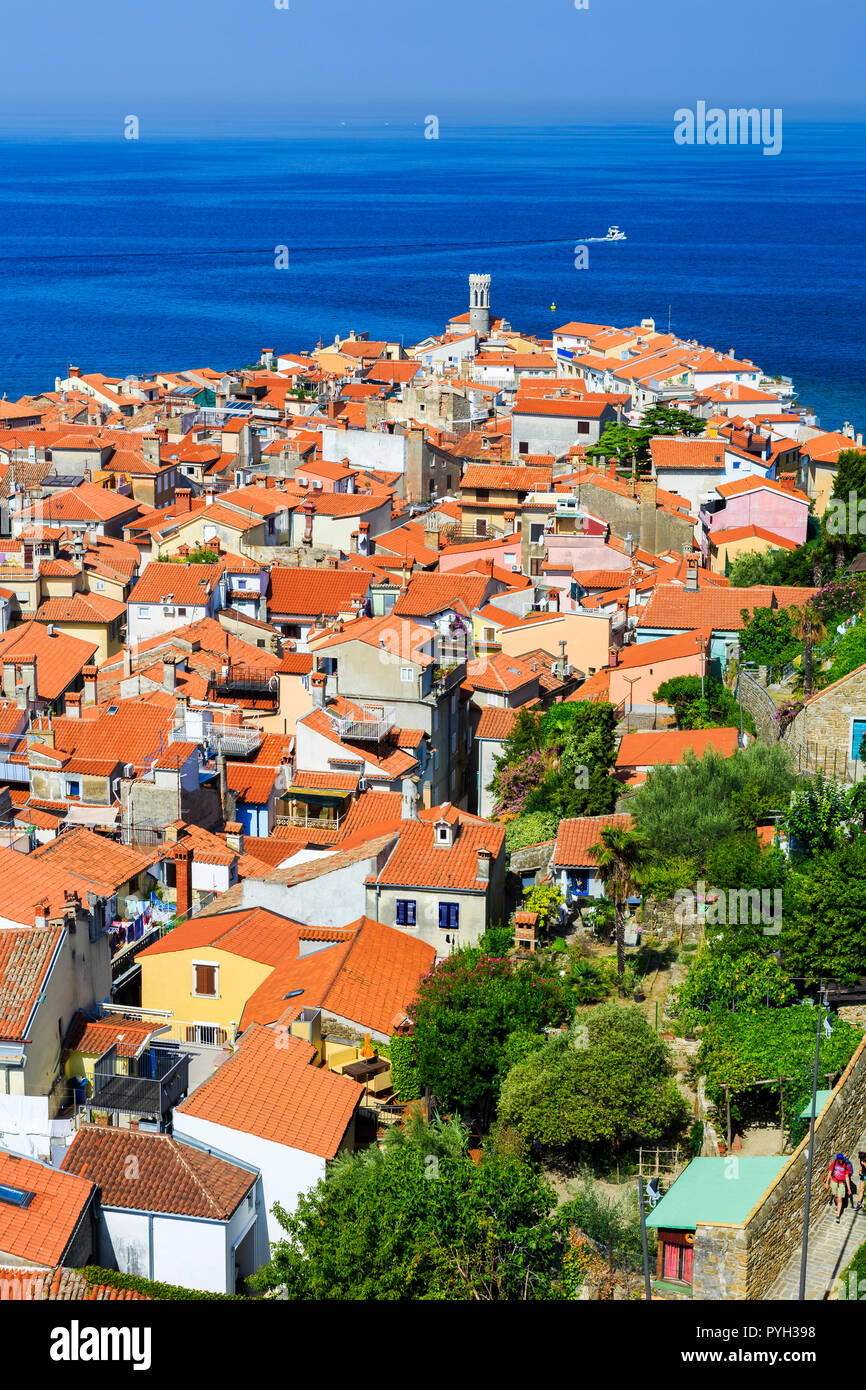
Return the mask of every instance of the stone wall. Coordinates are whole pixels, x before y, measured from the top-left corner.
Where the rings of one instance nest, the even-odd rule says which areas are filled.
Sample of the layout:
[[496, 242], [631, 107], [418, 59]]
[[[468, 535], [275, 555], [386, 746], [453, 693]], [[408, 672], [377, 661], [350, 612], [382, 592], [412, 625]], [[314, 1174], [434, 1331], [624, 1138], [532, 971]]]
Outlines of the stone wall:
[[[741, 1226], [700, 1223], [695, 1233], [693, 1295], [696, 1299], [734, 1299], [759, 1300], [766, 1297], [780, 1272], [801, 1246], [808, 1160], [808, 1134]], [[866, 1042], [864, 1038], [815, 1123], [815, 1154], [811, 1187], [810, 1232], [826, 1207], [823, 1183], [832, 1157], [838, 1151], [856, 1151], [866, 1126]]]
[[839, 775], [852, 780], [856, 767], [850, 763], [852, 728], [852, 720], [866, 718], [866, 667], [852, 672], [812, 698], [793, 720], [785, 736], [785, 743], [802, 758], [808, 753], [810, 761], [815, 757], [820, 762], [823, 749], [831, 776], [835, 765]]
[[741, 671], [739, 675], [739, 693], [743, 708], [752, 715], [759, 740], [764, 743], [774, 743], [780, 738], [780, 729], [773, 717], [776, 709], [776, 705], [762, 684], [747, 672]]

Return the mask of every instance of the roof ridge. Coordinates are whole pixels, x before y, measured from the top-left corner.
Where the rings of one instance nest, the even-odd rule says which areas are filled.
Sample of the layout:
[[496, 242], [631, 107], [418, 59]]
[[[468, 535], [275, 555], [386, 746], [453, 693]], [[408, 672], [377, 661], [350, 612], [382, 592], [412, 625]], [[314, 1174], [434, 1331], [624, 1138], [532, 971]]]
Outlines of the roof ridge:
[[214, 1197], [198, 1176], [187, 1157], [181, 1151], [181, 1146], [171, 1134], [163, 1136], [170, 1140], [174, 1151], [196, 1186], [201, 1192], [215, 1214], [219, 1214], [221, 1210]]

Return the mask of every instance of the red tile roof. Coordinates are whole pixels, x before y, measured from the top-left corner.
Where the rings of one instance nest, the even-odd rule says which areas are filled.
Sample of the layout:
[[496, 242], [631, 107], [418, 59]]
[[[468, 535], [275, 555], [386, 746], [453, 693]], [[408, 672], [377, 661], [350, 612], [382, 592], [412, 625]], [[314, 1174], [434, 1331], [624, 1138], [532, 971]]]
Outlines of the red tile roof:
[[511, 465], [476, 464], [466, 465], [460, 483], [461, 490], [470, 489], [483, 489], [513, 492], [550, 491], [552, 483], [552, 467], [527, 467], [515, 464]]
[[592, 867], [598, 865], [597, 857], [591, 853], [591, 848], [601, 842], [601, 833], [604, 829], [614, 827], [624, 830], [632, 830], [633, 818], [625, 813], [603, 816], [570, 818], [560, 821], [552, 862], [559, 867]]
[[[32, 927], [16, 928], [0, 928], [0, 1039], [7, 1041], [25, 1041], [29, 1036], [30, 1023], [63, 935], [62, 928], [36, 929]], [[12, 916], [14, 909], [7, 908], [4, 900], [3, 912], [4, 916]], [[31, 888], [35, 898], [39, 893], [39, 882], [34, 882]], [[6, 852], [20, 860], [26, 858], [11, 850]]]
[[[167, 1134], [147, 1133], [83, 1124], [63, 1159], [61, 1170], [87, 1179], [99, 1186], [101, 1207], [174, 1214], [214, 1221], [227, 1221], [256, 1182], [256, 1174], [190, 1145], [179, 1142]], [[129, 1180], [129, 1158], [137, 1160], [135, 1182]]]
[[321, 614], [333, 618], [345, 613], [351, 613], [355, 602], [365, 600], [372, 576], [360, 570], [328, 569], [276, 566], [271, 570], [270, 581], [269, 614], [273, 617], [279, 615], [317, 616]]
[[118, 1288], [108, 1284], [89, 1283], [82, 1270], [59, 1266], [52, 1270], [41, 1270], [22, 1266], [0, 1267], [0, 1301], [152, 1301], [150, 1296], [133, 1290]]
[[415, 575], [410, 579], [407, 589], [401, 593], [392, 611], [395, 616], [411, 618], [430, 617], [455, 609], [467, 615], [483, 604], [490, 581], [487, 576], [449, 574], [425, 573]]
[[787, 587], [754, 586], [745, 588], [701, 588], [697, 591], [691, 591], [678, 584], [658, 584], [638, 619], [638, 628], [678, 628], [682, 629], [711, 628], [715, 631], [739, 631], [744, 626], [740, 610], [772, 607], [785, 608], [802, 605], [814, 594], [814, 589]]
[[365, 1091], [356, 1081], [315, 1065], [316, 1049], [301, 1040], [266, 1027], [255, 1026], [246, 1033], [237, 1052], [176, 1109], [177, 1116], [188, 1115], [329, 1159], [336, 1155]]
[[43, 623], [31, 620], [4, 633], [0, 638], [0, 663], [5, 657], [21, 661], [36, 658], [36, 678], [37, 694], [41, 699], [52, 701], [58, 698], [80, 674], [83, 667], [90, 663], [99, 643], [60, 632], [49, 635], [47, 628]]
[[129, 596], [128, 603], [170, 603], [194, 606], [205, 606], [221, 575], [223, 567], [219, 564], [178, 564], [167, 562], [153, 561], [147, 565]]
[[507, 738], [513, 727], [517, 717], [517, 712], [506, 708], [487, 706], [482, 711], [475, 733], [475, 739], [487, 739], [502, 741]]
[[137, 1056], [160, 1026], [157, 1022], [146, 1023], [141, 1020], [115, 1015], [94, 1019], [79, 1011], [73, 1019], [64, 1042], [64, 1052], [69, 1053], [78, 1052], [92, 1056], [100, 1056], [114, 1046], [119, 1057], [129, 1058]]
[[60, 1263], [95, 1192], [94, 1184], [87, 1179], [59, 1171], [45, 1164], [16, 1156], [0, 1149], [0, 1184], [30, 1192], [34, 1195], [28, 1206], [22, 1208], [0, 1200], [0, 1251], [14, 1259], [50, 1267]]
[[700, 757], [708, 748], [725, 757], [736, 754], [738, 746], [738, 732], [736, 728], [713, 728], [693, 731], [672, 730], [639, 732], [626, 734], [621, 742], [616, 761], [616, 768], [648, 767], [664, 764], [680, 764], [688, 750]]
[[653, 468], [657, 471], [661, 469], [686, 470], [696, 469], [705, 470], [724, 471], [724, 459], [725, 445], [723, 440], [709, 440], [697, 438], [670, 436], [650, 439], [650, 450]]
[[419, 821], [402, 823], [397, 845], [375, 881], [381, 886], [428, 888], [484, 892], [489, 882], [478, 877], [478, 850], [489, 850], [495, 863], [504, 843], [505, 828], [482, 820], [458, 824], [451, 848], [436, 843], [434, 822]]

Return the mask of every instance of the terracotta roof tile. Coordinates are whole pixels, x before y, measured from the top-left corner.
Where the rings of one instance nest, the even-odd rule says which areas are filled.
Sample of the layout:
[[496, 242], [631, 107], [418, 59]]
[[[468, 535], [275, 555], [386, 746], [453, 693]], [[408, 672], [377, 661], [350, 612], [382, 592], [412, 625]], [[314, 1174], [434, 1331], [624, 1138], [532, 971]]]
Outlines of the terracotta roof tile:
[[561, 867], [591, 867], [597, 864], [597, 858], [590, 853], [591, 847], [600, 842], [602, 830], [613, 827], [631, 831], [633, 824], [633, 818], [625, 813], [603, 816], [570, 818], [560, 821], [552, 862]]
[[359, 570], [274, 566], [270, 578], [269, 614], [273, 617], [281, 614], [315, 617], [322, 613], [327, 617], [335, 618], [344, 613], [351, 613], [356, 601], [365, 601], [372, 577]]
[[[29, 1036], [29, 1028], [36, 1005], [63, 935], [62, 928], [44, 928], [25, 927], [0, 929], [0, 1039], [8, 1041], [25, 1041]], [[39, 883], [34, 883], [31, 888], [35, 897], [39, 892]], [[4, 903], [4, 916], [9, 912]], [[19, 860], [25, 857], [15, 854]]]
[[315, 1066], [316, 1049], [287, 1033], [256, 1025], [246, 1033], [237, 1052], [219, 1068], [213, 1078], [203, 1084], [177, 1108], [176, 1114], [182, 1118], [185, 1114], [323, 1157], [332, 1159], [339, 1150], [348, 1127], [364, 1095], [364, 1089], [352, 1079]]
[[[153, 1134], [84, 1124], [79, 1130], [61, 1165], [61, 1171], [85, 1178], [99, 1186], [101, 1206], [172, 1214], [226, 1222], [258, 1179], [255, 1173], [176, 1140], [167, 1134]], [[128, 1159], [137, 1159], [136, 1178], [130, 1181]]]
[[693, 731], [670, 730], [637, 732], [624, 735], [616, 758], [616, 768], [655, 766], [661, 764], [679, 764], [688, 750], [700, 757], [708, 748], [725, 757], [735, 754], [738, 747], [738, 732], [736, 728], [713, 728]]
[[0, 1184], [32, 1193], [30, 1204], [22, 1207], [0, 1200], [0, 1250], [12, 1258], [53, 1267], [61, 1261], [84, 1213], [95, 1192], [94, 1184], [89, 1180], [57, 1170], [45, 1164], [13, 1155], [0, 1148]]

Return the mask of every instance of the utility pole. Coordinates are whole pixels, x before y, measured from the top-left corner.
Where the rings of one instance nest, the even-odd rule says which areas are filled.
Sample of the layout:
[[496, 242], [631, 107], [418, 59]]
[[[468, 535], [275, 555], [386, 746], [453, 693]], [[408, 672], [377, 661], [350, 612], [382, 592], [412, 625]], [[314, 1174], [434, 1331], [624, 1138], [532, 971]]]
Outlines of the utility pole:
[[816, 1113], [816, 1101], [819, 1065], [824, 989], [823, 979], [819, 981], [815, 1050], [813, 1072], [806, 1183], [799, 1291], [799, 1301], [805, 1301], [807, 1268], [809, 1225], [811, 1198], [811, 1185], [814, 1162], [814, 1137]]
[[649, 1263], [648, 1244], [646, 1224], [645, 1199], [644, 1193], [643, 1178], [639, 1171], [637, 1178], [642, 1242], [643, 1262], [645, 1285], [645, 1296], [647, 1301], [651, 1301], [652, 1296]]
[[633, 708], [633, 686], [641, 678], [637, 676], [631, 678], [623, 676], [623, 680], [629, 685], [629, 708], [627, 718], [627, 732], [630, 732], [630, 719]]

